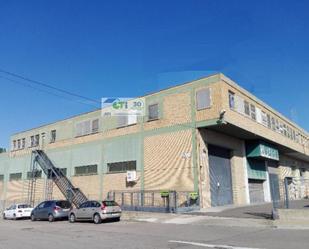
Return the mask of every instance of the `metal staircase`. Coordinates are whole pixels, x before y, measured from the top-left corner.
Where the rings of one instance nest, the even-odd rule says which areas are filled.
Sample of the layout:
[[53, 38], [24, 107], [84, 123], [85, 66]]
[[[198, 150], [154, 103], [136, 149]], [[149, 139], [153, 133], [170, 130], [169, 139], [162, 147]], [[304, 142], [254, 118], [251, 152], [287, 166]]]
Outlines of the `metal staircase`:
[[[32, 170], [35, 170], [35, 165], [36, 163], [41, 167], [43, 171], [47, 176], [47, 181], [52, 180], [60, 190], [65, 197], [72, 203], [77, 207], [81, 205], [84, 202], [88, 200], [87, 198], [79, 188], [75, 188], [69, 179], [64, 175], [60, 169], [55, 167], [54, 165], [43, 150], [33, 150], [32, 153]], [[47, 192], [49, 196], [52, 194], [49, 192], [53, 190], [47, 189]], [[31, 197], [35, 191], [32, 190], [29, 196]], [[46, 185], [49, 186], [50, 189], [50, 184]], [[31, 204], [32, 200], [30, 199]]]

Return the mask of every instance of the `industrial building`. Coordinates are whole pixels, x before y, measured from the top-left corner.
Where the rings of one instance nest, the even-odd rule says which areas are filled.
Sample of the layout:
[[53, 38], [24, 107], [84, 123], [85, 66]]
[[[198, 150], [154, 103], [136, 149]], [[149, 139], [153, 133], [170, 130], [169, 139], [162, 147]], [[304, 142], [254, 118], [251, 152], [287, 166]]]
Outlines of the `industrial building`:
[[[205, 208], [213, 206], [238, 205], [283, 199], [283, 179], [287, 177], [309, 178], [309, 137], [307, 132], [222, 74], [215, 74], [210, 76], [143, 96], [145, 107], [145, 115], [133, 117], [102, 115], [104, 110], [98, 110], [18, 133], [11, 136], [11, 148], [6, 152], [0, 153], [0, 200], [5, 204], [29, 200], [29, 182], [33, 176], [31, 172], [32, 151], [40, 149], [45, 152], [54, 165], [78, 188], [90, 199], [105, 199], [110, 191], [174, 191], [196, 193], [199, 199], [199, 207]], [[64, 198], [57, 187], [47, 193], [48, 177], [41, 171], [37, 172], [35, 186], [35, 202], [50, 198]], [[303, 186], [301, 191], [295, 192], [295, 198], [303, 198], [309, 195], [309, 186]]]

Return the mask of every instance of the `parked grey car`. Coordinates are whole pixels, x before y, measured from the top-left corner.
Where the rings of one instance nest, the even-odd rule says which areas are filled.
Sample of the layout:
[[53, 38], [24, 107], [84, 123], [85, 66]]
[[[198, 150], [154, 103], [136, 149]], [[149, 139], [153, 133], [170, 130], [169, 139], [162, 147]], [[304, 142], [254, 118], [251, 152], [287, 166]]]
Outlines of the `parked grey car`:
[[121, 216], [121, 209], [119, 205], [114, 201], [102, 201], [101, 203], [97, 201], [86, 201], [77, 208], [72, 209], [69, 214], [69, 221], [72, 223], [76, 221], [87, 220], [91, 220], [96, 224], [98, 224], [102, 222], [102, 220], [109, 219], [119, 221]]
[[64, 219], [68, 218], [68, 215], [71, 208], [71, 203], [65, 200], [51, 200], [49, 201], [45, 201], [41, 203], [36, 207], [33, 209], [30, 216], [32, 221], [39, 220], [49, 220], [47, 221], [52, 222], [56, 219]]

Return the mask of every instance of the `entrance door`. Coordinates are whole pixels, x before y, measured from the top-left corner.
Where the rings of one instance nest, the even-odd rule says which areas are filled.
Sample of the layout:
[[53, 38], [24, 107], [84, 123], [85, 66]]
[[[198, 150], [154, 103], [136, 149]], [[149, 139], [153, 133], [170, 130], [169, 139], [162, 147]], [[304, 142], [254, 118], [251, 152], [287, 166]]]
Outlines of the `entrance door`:
[[231, 204], [233, 203], [232, 187], [231, 172], [231, 168], [230, 159], [231, 151], [217, 146], [210, 145], [208, 146], [209, 160], [209, 167], [211, 198], [211, 206], [221, 206]]
[[264, 195], [263, 180], [259, 180], [249, 179], [249, 187], [250, 203], [259, 203], [264, 202]]
[[271, 194], [272, 200], [276, 203], [278, 203], [280, 200], [280, 195], [279, 182], [279, 178], [277, 174], [269, 173], [270, 185]]

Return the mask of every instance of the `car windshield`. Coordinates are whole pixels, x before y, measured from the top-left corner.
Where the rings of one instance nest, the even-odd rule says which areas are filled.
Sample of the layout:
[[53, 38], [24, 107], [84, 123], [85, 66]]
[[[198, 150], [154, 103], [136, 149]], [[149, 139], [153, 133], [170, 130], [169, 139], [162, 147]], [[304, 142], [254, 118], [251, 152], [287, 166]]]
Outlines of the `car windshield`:
[[102, 203], [106, 206], [118, 206], [118, 204], [114, 201], [103, 201]]
[[20, 209], [25, 208], [30, 208], [31, 206], [27, 204], [20, 204], [22, 205], [18, 205], [19, 210]]
[[71, 206], [71, 204], [67, 201], [57, 201], [56, 204], [56, 206], [58, 206], [64, 209], [70, 208]]

